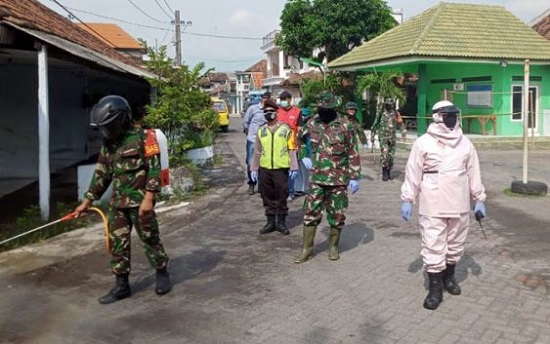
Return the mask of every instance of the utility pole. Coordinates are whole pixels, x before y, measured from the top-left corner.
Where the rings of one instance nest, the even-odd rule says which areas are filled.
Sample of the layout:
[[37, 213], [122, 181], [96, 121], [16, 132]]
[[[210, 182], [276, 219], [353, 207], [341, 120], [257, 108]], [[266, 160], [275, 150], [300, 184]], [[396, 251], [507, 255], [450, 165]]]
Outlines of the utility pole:
[[181, 63], [181, 56], [182, 58], [181, 51], [181, 30], [180, 11], [176, 9], [175, 14], [175, 31], [176, 43], [175, 41], [176, 50], [175, 65], [180, 67]]
[[188, 26], [192, 25], [191, 21], [186, 22], [181, 20], [180, 17], [180, 12], [179, 10], [175, 10], [175, 20], [171, 22], [173, 23], [171, 24], [175, 24], [175, 40], [176, 54], [174, 63], [176, 66], [180, 66], [182, 61], [182, 50], [181, 52], [182, 46], [181, 34], [182, 32], [181, 27], [182, 23], [184, 25], [184, 29]]

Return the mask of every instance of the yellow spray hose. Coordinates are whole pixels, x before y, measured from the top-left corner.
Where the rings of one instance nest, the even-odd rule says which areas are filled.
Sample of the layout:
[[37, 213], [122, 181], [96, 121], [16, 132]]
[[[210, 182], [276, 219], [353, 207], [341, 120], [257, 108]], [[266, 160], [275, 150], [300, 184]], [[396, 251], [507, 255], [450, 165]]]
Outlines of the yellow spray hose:
[[96, 212], [102, 219], [104, 226], [105, 241], [107, 252], [110, 252], [110, 244], [109, 231], [108, 222], [107, 218], [103, 212], [103, 211], [98, 208], [94, 207], [89, 207], [88, 210]]
[[[10, 238], [0, 241], [0, 245], [1, 245], [16, 239], [29, 234], [43, 229], [51, 226], [55, 224], [73, 219], [75, 219], [75, 214], [76, 213], [72, 212], [59, 219], [49, 223], [43, 225]], [[91, 207], [87, 209], [95, 212], [102, 218], [104, 226], [104, 231], [107, 251], [110, 252], [110, 243], [108, 223], [107, 217], [105, 215], [99, 208]]]

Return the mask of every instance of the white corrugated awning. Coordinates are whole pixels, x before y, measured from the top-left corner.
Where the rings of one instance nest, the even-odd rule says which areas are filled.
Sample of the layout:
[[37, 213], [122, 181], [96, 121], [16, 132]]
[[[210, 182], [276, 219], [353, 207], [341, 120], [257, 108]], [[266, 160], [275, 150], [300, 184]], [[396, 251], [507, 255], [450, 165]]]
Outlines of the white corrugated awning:
[[30, 29], [21, 27], [12, 23], [5, 23], [17, 29], [24, 32], [60, 49], [80, 58], [90, 61], [99, 65], [119, 72], [131, 74], [143, 78], [157, 78], [158, 76], [136, 67], [124, 63], [95, 51], [72, 42], [63, 38], [40, 31]]

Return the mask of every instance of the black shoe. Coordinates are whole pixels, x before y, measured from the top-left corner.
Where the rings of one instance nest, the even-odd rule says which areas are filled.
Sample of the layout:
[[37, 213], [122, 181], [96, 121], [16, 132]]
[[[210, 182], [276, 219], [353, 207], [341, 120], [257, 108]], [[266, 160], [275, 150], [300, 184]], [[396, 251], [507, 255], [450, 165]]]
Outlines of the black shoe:
[[99, 303], [104, 304], [110, 304], [123, 299], [127, 298], [131, 296], [131, 291], [128, 278], [128, 274], [122, 274], [120, 275], [116, 275], [116, 286], [112, 289], [105, 295], [98, 299]]
[[455, 265], [447, 264], [446, 268], [443, 272], [442, 278], [443, 284], [444, 289], [452, 295], [460, 295], [461, 293], [461, 289], [459, 285], [457, 283], [454, 276], [455, 272]]
[[429, 281], [429, 292], [425, 299], [423, 304], [424, 308], [431, 310], [437, 309], [439, 305], [443, 300], [442, 272], [437, 273], [428, 273]]
[[277, 230], [284, 235], [289, 235], [290, 233], [290, 232], [286, 225], [286, 214], [278, 214], [277, 217]]
[[260, 234], [265, 234], [270, 233], [276, 230], [277, 229], [276, 224], [275, 215], [267, 215], [267, 222], [265, 226], [261, 229], [260, 230]]
[[171, 291], [172, 287], [172, 286], [169, 274], [166, 267], [163, 268], [156, 271], [156, 282], [155, 293], [160, 296], [160, 295], [164, 295]]
[[391, 168], [387, 168], [387, 175], [389, 180], [393, 180], [393, 177], [391, 173]]
[[256, 187], [253, 185], [249, 185], [248, 194], [250, 195], [254, 195], [255, 191], [254, 188]]

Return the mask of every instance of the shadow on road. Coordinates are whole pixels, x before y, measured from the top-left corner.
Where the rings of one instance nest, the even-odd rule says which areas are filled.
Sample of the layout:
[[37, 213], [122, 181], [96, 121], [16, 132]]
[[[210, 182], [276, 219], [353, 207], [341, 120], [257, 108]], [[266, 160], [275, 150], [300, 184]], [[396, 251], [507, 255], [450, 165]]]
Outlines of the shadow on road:
[[[227, 252], [225, 251], [214, 251], [209, 248], [202, 248], [204, 249], [196, 250], [189, 254], [171, 259], [169, 263], [169, 269], [172, 282], [174, 286], [209, 272], [213, 270], [223, 259]], [[148, 288], [155, 283], [155, 275], [153, 274], [137, 281], [132, 287], [134, 292], [139, 292]]]
[[[468, 255], [464, 255], [458, 264], [456, 268], [455, 274], [455, 278], [458, 283], [464, 282], [468, 277], [469, 273], [478, 278], [482, 273], [482, 268], [475, 260], [472, 256]], [[423, 269], [423, 262], [421, 257], [417, 258], [417, 259], [410, 263], [408, 270], [409, 273], [415, 273]], [[428, 279], [427, 274], [424, 273], [424, 286], [427, 291], [428, 288]]]
[[[348, 251], [353, 249], [361, 245], [366, 244], [374, 240], [374, 231], [366, 226], [362, 223], [352, 223], [354, 224], [345, 225], [342, 230], [339, 247], [339, 251], [340, 253]], [[315, 252], [320, 252], [328, 250], [328, 239], [323, 242], [315, 246]], [[329, 227], [325, 227], [321, 231], [328, 237]]]

